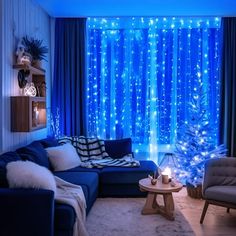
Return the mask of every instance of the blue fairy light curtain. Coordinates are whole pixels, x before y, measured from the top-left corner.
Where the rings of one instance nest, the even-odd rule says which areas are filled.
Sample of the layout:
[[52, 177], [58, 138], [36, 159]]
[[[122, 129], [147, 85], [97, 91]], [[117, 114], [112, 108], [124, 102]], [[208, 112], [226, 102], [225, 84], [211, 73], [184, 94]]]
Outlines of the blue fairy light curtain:
[[136, 148], [136, 152], [147, 152], [155, 154], [161, 150], [171, 148], [175, 142], [177, 128], [188, 119], [188, 104], [194, 91], [201, 83], [207, 96], [206, 103], [209, 118], [214, 129], [214, 136], [215, 144], [218, 143], [219, 109], [220, 103], [220, 82], [219, 78], [221, 34], [220, 27], [220, 18], [179, 18], [132, 17], [128, 18], [88, 18], [87, 22], [88, 34], [87, 56], [88, 62], [87, 101], [88, 135], [108, 139], [117, 139], [127, 137], [131, 137]]

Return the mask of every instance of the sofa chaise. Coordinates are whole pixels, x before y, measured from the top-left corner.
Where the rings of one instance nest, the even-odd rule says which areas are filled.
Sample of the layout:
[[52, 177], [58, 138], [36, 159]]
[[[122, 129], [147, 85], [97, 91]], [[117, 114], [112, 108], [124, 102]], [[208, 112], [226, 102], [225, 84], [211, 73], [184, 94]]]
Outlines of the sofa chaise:
[[[138, 182], [141, 179], [147, 177], [148, 174], [153, 174], [157, 169], [156, 163], [149, 161], [140, 161], [140, 167], [115, 167], [93, 168], [76, 167], [65, 171], [53, 171], [47, 156], [46, 148], [59, 145], [55, 139], [47, 138], [46, 139], [35, 141], [30, 144], [15, 151], [4, 153], [0, 157], [0, 235], [5, 236], [25, 236], [29, 235], [40, 236], [44, 235], [73, 236], [73, 228], [76, 216], [73, 208], [66, 204], [55, 203], [54, 198], [54, 192], [49, 190], [41, 189], [22, 189], [24, 188], [15, 189], [9, 188], [6, 176], [6, 165], [10, 162], [20, 160], [26, 160], [34, 162], [51, 170], [53, 174], [68, 182], [81, 186], [86, 200], [87, 207], [86, 212], [88, 214], [97, 197], [140, 197], [145, 196], [145, 193], [139, 191]], [[111, 158], [118, 158], [123, 155], [128, 154], [132, 152], [131, 139], [125, 139], [121, 140], [105, 141], [105, 148]]]

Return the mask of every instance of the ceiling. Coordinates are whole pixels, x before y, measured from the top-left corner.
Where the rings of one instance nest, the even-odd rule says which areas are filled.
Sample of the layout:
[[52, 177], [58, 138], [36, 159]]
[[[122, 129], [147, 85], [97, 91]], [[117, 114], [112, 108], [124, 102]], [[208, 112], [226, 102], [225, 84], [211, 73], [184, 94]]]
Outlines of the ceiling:
[[167, 0], [33, 0], [36, 2], [52, 17], [78, 17], [101, 16], [171, 16], [236, 16], [236, 0]]

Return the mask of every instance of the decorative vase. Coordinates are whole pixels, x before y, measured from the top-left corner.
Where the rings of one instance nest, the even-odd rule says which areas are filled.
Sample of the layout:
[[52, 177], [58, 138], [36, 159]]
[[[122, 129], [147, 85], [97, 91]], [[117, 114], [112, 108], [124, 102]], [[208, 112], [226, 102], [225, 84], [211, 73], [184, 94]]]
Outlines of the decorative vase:
[[42, 61], [38, 60], [33, 60], [32, 65], [33, 66], [37, 68], [42, 68]]
[[196, 187], [191, 184], [187, 182], [186, 181], [186, 185], [188, 196], [189, 196], [193, 198], [199, 199], [203, 198], [202, 193], [202, 185], [200, 184], [196, 186], [198, 187]]

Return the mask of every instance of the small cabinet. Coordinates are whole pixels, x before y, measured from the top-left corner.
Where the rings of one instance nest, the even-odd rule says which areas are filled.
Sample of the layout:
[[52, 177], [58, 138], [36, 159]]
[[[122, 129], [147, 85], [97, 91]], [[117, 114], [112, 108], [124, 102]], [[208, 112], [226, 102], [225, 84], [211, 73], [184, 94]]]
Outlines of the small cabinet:
[[40, 129], [46, 127], [47, 118], [46, 111], [46, 90], [45, 75], [45, 71], [42, 69], [35, 68], [31, 66], [21, 65], [16, 65], [12, 68], [19, 70], [29, 70], [30, 74], [28, 79], [28, 83], [33, 82], [36, 90], [36, 97], [30, 96], [11, 96], [11, 132], [28, 132]]
[[14, 132], [28, 132], [47, 127], [46, 126], [46, 106], [45, 97], [41, 97], [19, 96], [14, 96], [12, 97], [11, 98], [11, 130]]

